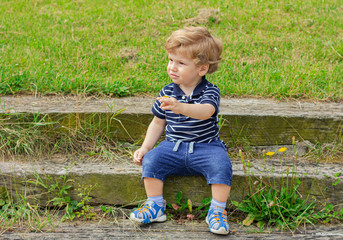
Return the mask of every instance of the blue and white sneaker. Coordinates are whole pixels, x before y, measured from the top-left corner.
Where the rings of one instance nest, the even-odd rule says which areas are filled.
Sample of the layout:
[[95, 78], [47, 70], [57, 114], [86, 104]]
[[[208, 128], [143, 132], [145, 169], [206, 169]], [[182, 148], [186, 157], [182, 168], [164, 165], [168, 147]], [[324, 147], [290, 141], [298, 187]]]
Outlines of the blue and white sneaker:
[[146, 224], [154, 222], [163, 222], [167, 220], [167, 216], [164, 213], [164, 212], [166, 208], [166, 204], [165, 200], [162, 207], [157, 204], [153, 201], [151, 200], [147, 200], [143, 206], [134, 211], [130, 214], [130, 219], [140, 223], [144, 223]]
[[206, 217], [206, 223], [209, 225], [209, 229], [212, 233], [226, 235], [230, 232], [229, 227], [229, 225], [227, 221], [227, 211], [224, 209], [220, 207], [216, 207], [214, 208], [209, 210], [208, 214]]

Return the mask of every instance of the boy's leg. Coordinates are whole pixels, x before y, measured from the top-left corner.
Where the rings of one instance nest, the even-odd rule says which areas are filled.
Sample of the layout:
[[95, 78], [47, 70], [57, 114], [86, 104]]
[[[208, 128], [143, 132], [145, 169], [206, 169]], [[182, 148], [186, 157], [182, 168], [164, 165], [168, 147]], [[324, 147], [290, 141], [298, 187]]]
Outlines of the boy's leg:
[[212, 194], [212, 198], [220, 202], [227, 202], [227, 200], [229, 196], [231, 188], [231, 187], [225, 184], [212, 184], [211, 186]]
[[162, 141], [157, 147], [150, 151], [145, 155], [142, 163], [143, 167], [142, 176], [144, 179], [144, 183], [148, 200], [143, 207], [135, 211], [130, 215], [133, 220], [143, 223], [158, 222], [166, 221], [166, 216], [163, 212], [167, 205], [163, 199], [163, 193], [164, 179], [169, 175], [174, 174], [176, 175], [180, 172], [184, 172], [185, 167], [179, 161], [184, 155], [182, 149], [183, 145], [179, 145], [179, 151], [173, 151], [175, 143], [166, 141]]
[[212, 195], [212, 199], [210, 208], [208, 214], [206, 218], [206, 221], [209, 225], [209, 230], [212, 232], [217, 234], [221, 234], [225, 235], [229, 233], [229, 225], [227, 221], [227, 213], [225, 209], [226, 207], [227, 199], [228, 199], [231, 187], [227, 185], [223, 184], [213, 184], [211, 185]]
[[163, 181], [155, 178], [144, 178], [144, 182], [146, 191], [148, 198], [143, 207], [140, 208], [132, 212], [130, 216], [131, 219], [137, 222], [144, 223], [159, 222], [163, 222], [167, 219], [164, 213], [165, 207], [166, 209], [166, 204], [163, 198]]
[[161, 196], [163, 193], [163, 181], [159, 179], [153, 178], [149, 178], [145, 177], [144, 179], [144, 183], [147, 196], [150, 197], [154, 197]]

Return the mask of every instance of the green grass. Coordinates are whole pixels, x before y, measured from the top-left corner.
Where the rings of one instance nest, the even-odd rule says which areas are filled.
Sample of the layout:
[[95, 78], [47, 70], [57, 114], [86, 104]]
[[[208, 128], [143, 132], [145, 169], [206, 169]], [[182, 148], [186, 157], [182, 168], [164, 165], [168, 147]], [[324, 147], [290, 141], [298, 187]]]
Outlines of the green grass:
[[[161, 87], [170, 82], [166, 73], [166, 55], [163, 44], [171, 32], [186, 25], [203, 25], [224, 42], [223, 62], [218, 72], [208, 78], [220, 87], [223, 95], [234, 96], [261, 96], [266, 97], [320, 99], [338, 101], [343, 100], [343, 4], [342, 0], [322, 1], [317, 0], [301, 1], [216, 1], [212, 0], [200, 1], [106, 0], [77, 0], [73, 1], [61, 0], [52, 1], [44, 0], [1, 0], [0, 8], [0, 94], [30, 93], [95, 94], [104, 94], [118, 96], [146, 93], [157, 94]], [[218, 9], [219, 13], [200, 23], [188, 20], [198, 16], [200, 9]]]

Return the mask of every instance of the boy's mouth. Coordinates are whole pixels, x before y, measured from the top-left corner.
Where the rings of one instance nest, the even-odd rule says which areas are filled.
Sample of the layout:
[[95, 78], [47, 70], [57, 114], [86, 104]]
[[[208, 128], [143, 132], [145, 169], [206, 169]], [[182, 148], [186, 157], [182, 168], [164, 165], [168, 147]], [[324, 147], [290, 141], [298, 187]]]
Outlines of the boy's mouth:
[[178, 78], [178, 75], [172, 74], [170, 74], [170, 76], [173, 80], [174, 79]]

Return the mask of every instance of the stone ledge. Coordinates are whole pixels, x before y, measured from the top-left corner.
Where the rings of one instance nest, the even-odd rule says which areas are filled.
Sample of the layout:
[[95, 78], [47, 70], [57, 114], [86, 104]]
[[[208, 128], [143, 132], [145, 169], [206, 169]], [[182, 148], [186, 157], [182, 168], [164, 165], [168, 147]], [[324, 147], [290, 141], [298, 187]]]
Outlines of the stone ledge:
[[[124, 113], [131, 114], [151, 114], [151, 109], [155, 99], [154, 97], [135, 97], [113, 98], [105, 97], [101, 98], [91, 97], [61, 96], [40, 96], [36, 97], [31, 95], [21, 95], [17, 96], [0, 96], [0, 112], [27, 113], [76, 113], [103, 113], [114, 112], [120, 109], [125, 109]], [[222, 97], [221, 102], [220, 110], [223, 115], [231, 115], [235, 116], [239, 115], [258, 116], [304, 117], [317, 118], [330, 118], [343, 119], [343, 104], [334, 102], [312, 101], [299, 101], [295, 100], [279, 101], [271, 99], [245, 98], [232, 98]]]
[[[221, 138], [230, 145], [247, 143], [251, 146], [270, 145], [288, 145], [292, 143], [292, 137], [295, 136], [297, 140], [306, 141], [313, 143], [326, 143], [339, 142], [342, 137], [343, 119], [343, 104], [336, 103], [291, 101], [285, 102], [266, 99], [228, 99], [222, 98], [220, 109], [223, 123], [220, 134]], [[107, 98], [100, 99], [93, 97], [88, 98], [66, 97], [47, 97], [21, 96], [12, 97], [4, 96], [0, 100], [0, 119], [7, 124], [15, 122], [31, 122], [38, 118], [53, 123], [54, 132], [60, 132], [65, 133], [77, 128], [77, 124], [84, 126], [96, 126], [107, 129], [112, 133], [110, 137], [123, 141], [136, 142], [144, 137], [147, 128], [152, 118], [151, 107], [154, 101], [153, 97]], [[117, 114], [123, 108], [123, 112]]]
[[[68, 173], [68, 177], [74, 180], [75, 185], [87, 186], [96, 184], [98, 185], [91, 193], [93, 204], [136, 205], [138, 201], [146, 198], [143, 184], [141, 180], [141, 168], [130, 163], [96, 163], [77, 161], [73, 163], [67, 162], [54, 163], [47, 161], [30, 163], [16, 162], [0, 162], [0, 186], [4, 185], [11, 190], [13, 194], [18, 193], [24, 193], [38, 197], [43, 201], [47, 200], [46, 191], [38, 186], [27, 183], [28, 179], [36, 179], [35, 172], [44, 180], [48, 176], [57, 178]], [[339, 203], [343, 194], [343, 176], [339, 176], [340, 182], [335, 186], [332, 185], [338, 178], [333, 177], [334, 173], [343, 172], [341, 164], [330, 163], [320, 164], [318, 166], [314, 163], [304, 162], [298, 162], [296, 170], [298, 176], [303, 183], [299, 190], [305, 197], [307, 193], [319, 200], [327, 200], [333, 203]], [[178, 191], [182, 191], [185, 197], [190, 198], [196, 206], [200, 204], [202, 199], [206, 198], [211, 196], [210, 189], [203, 177], [199, 176], [182, 177], [172, 176], [167, 179], [165, 185], [164, 195], [168, 202], [174, 202]], [[234, 174], [231, 195], [231, 199], [237, 201], [241, 201], [248, 192], [243, 166], [240, 161], [232, 160]], [[257, 160], [250, 160], [252, 166], [249, 171], [254, 172], [254, 176], [261, 177], [267, 181], [271, 181], [272, 177], [271, 168], [267, 165], [268, 172], [265, 169], [263, 161]], [[281, 167], [279, 160], [273, 160], [274, 177], [278, 183]], [[284, 162], [282, 167], [284, 182], [286, 177], [286, 166], [292, 171], [292, 162]], [[71, 193], [72, 197], [77, 198], [77, 192], [73, 188]]]

